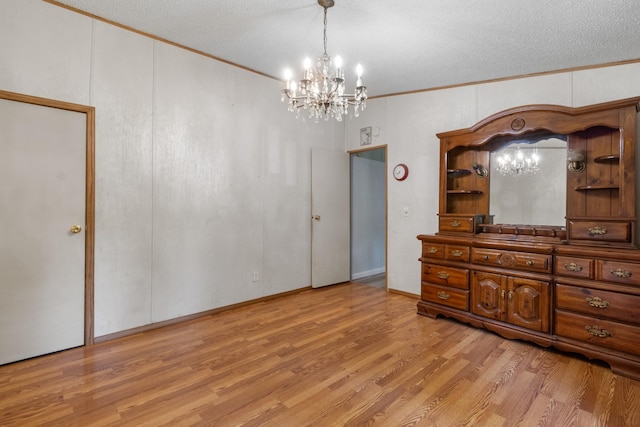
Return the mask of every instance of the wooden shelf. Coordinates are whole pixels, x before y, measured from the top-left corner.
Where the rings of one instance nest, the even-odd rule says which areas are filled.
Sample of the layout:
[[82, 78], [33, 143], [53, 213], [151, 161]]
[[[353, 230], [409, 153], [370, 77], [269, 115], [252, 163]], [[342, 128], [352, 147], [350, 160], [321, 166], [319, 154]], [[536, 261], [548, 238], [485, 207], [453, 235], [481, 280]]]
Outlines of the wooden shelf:
[[447, 194], [483, 194], [483, 192], [479, 190], [447, 190]]
[[575, 191], [582, 191], [601, 190], [611, 190], [611, 189], [615, 190], [619, 189], [619, 185], [607, 184], [603, 185], [581, 186], [579, 186], [574, 188]]
[[458, 177], [467, 176], [471, 174], [471, 170], [467, 169], [448, 169], [447, 172], [447, 176], [453, 178]]
[[594, 160], [595, 163], [615, 163], [619, 162], [619, 156], [617, 155], [606, 155], [608, 156], [604, 156], [596, 157]]

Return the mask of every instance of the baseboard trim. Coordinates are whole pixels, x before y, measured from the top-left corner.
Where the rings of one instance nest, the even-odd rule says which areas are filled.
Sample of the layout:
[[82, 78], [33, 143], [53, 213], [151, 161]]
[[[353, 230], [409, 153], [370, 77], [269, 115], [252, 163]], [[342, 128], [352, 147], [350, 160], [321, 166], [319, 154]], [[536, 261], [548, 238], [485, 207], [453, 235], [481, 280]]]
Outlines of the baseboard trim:
[[407, 292], [394, 289], [388, 289], [388, 293], [392, 293], [405, 296], [407, 297], [414, 298], [419, 300], [420, 299], [420, 295], [415, 294]]
[[381, 267], [381, 268], [374, 269], [366, 271], [356, 273], [352, 273], [351, 280], [355, 280], [383, 273], [386, 271], [385, 267]]
[[234, 304], [209, 310], [149, 324], [96, 337], [94, 340], [94, 344], [105, 342], [137, 334], [172, 325], [186, 322], [206, 316], [253, 304], [270, 300], [298, 293], [312, 289], [311, 285], [302, 288], [263, 297]]

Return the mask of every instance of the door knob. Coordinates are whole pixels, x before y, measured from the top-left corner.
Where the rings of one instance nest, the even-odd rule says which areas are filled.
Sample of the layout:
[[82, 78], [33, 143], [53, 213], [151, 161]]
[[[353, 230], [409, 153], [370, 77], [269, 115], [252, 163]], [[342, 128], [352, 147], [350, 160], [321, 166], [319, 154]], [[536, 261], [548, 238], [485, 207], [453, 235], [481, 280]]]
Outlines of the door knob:
[[71, 225], [70, 231], [72, 234], [76, 234], [80, 232], [82, 229], [82, 227], [78, 225], [73, 225], [72, 227]]
[[320, 221], [320, 217], [321, 219], [320, 215], [315, 215], [311, 217], [313, 218], [311, 219], [317, 220], [315, 221]]

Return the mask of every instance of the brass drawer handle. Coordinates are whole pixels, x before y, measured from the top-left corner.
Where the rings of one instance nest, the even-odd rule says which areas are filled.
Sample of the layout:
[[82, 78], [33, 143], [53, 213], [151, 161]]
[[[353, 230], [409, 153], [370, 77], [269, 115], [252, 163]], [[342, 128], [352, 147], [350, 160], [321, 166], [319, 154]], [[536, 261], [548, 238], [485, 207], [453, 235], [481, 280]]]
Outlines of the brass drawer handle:
[[451, 221], [450, 224], [451, 227], [458, 227], [462, 224], [459, 221], [455, 220], [453, 221]]
[[450, 296], [448, 293], [441, 291], [440, 290], [437, 294], [438, 298], [439, 298], [446, 301], [447, 300], [451, 297]]
[[439, 250], [435, 247], [429, 247], [427, 250], [428, 253], [433, 254], [437, 253], [438, 251]]
[[438, 278], [445, 280], [446, 280], [451, 276], [448, 273], [444, 272], [438, 272], [437, 275]]
[[593, 298], [589, 297], [586, 298], [586, 302], [592, 307], [599, 308], [603, 309], [608, 307], [610, 302], [602, 300], [601, 298], [597, 296]]
[[600, 327], [596, 326], [590, 326], [586, 325], [585, 328], [590, 334], [594, 336], [603, 338], [607, 337], [611, 337], [612, 335], [609, 331], [605, 329], [601, 329]]
[[599, 226], [595, 226], [597, 227], [589, 228], [589, 234], [592, 235], [603, 235], [607, 233], [607, 229]]
[[452, 256], [457, 257], [461, 257], [463, 254], [463, 252], [459, 250], [455, 250], [451, 251]]
[[572, 262], [573, 263], [565, 264], [564, 266], [567, 271], [579, 272], [582, 271], [583, 267], [577, 264]]
[[528, 259], [526, 262], [527, 265], [529, 266], [533, 266], [535, 263], [535, 261], [531, 259]]
[[484, 260], [489, 260], [489, 256], [487, 255], [483, 255], [482, 258]]
[[617, 268], [619, 269], [611, 270], [611, 274], [617, 277], [622, 278], [627, 278], [631, 277], [632, 273], [629, 271], [623, 270], [625, 269]]

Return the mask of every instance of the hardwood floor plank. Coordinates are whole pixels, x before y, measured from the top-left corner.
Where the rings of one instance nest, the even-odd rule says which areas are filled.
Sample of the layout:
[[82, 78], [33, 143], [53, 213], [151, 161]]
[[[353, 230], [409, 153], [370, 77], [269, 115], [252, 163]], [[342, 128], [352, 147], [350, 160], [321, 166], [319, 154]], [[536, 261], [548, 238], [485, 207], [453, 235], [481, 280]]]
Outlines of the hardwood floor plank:
[[311, 290], [232, 309], [99, 344], [0, 366], [0, 426], [161, 426], [352, 426], [371, 425], [394, 426], [601, 426], [640, 426], [640, 383], [614, 374], [606, 367], [523, 342], [505, 340], [495, 334], [446, 319], [432, 319], [416, 315], [416, 300], [371, 286], [356, 283]]

